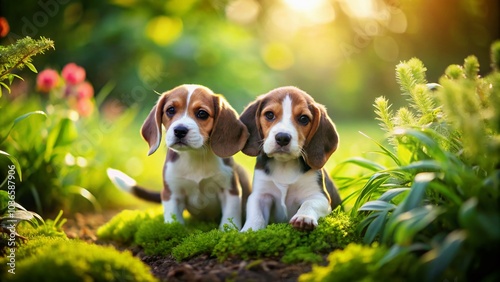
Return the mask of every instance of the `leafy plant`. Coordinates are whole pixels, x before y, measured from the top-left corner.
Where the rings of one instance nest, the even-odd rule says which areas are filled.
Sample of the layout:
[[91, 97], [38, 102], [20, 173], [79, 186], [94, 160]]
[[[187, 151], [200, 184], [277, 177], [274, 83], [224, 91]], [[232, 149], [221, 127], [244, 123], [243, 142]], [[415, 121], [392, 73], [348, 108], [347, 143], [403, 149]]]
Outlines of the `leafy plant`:
[[[15, 78], [22, 79], [19, 75], [14, 74], [13, 71], [17, 69], [22, 69], [26, 67], [37, 74], [37, 71], [35, 67], [32, 63], [32, 57], [39, 53], [43, 53], [50, 48], [54, 49], [54, 43], [52, 40], [42, 37], [40, 39], [36, 40], [29, 37], [25, 37], [16, 41], [15, 43], [7, 46], [0, 46], [0, 98], [2, 95], [2, 87], [6, 89], [10, 92], [10, 86]], [[7, 79], [7, 83], [3, 82]]]
[[310, 281], [375, 281], [411, 281], [416, 280], [412, 273], [412, 263], [416, 262], [416, 257], [410, 254], [406, 254], [404, 258], [394, 261], [382, 268], [377, 267], [378, 262], [382, 259], [387, 251], [387, 248], [378, 245], [368, 246], [352, 243], [343, 249], [336, 250], [329, 254], [328, 259], [329, 263], [325, 266], [314, 266], [311, 272], [303, 274], [299, 277], [299, 281], [303, 282]]
[[26, 240], [26, 238], [17, 232], [17, 227], [22, 221], [28, 222], [34, 226], [38, 226], [40, 222], [44, 222], [42, 218], [36, 213], [28, 211], [12, 199], [14, 198], [6, 191], [0, 189], [0, 254], [4, 255], [7, 247], [14, 247], [19, 240]]
[[379, 153], [393, 162], [394, 166], [390, 167], [365, 159], [357, 158], [347, 160], [340, 166], [353, 165], [361, 166], [371, 172], [359, 178], [344, 179], [344, 186], [365, 181], [363, 188], [347, 197], [348, 201], [354, 199], [352, 214], [360, 213], [364, 218], [359, 227], [363, 233], [365, 244], [377, 241], [390, 248], [377, 265], [381, 267], [407, 253], [421, 254], [419, 262], [421, 276], [428, 280], [437, 280], [441, 278], [478, 279], [485, 280], [498, 279], [500, 274], [488, 257], [498, 253], [500, 246], [500, 173], [499, 169], [500, 151], [500, 75], [498, 66], [500, 55], [500, 41], [492, 45], [492, 72], [484, 77], [479, 77], [479, 63], [474, 56], [467, 57], [462, 65], [450, 65], [437, 84], [428, 84], [425, 78], [425, 68], [421, 61], [415, 58], [396, 66], [396, 77], [404, 96], [408, 97], [409, 107], [403, 107], [394, 113], [386, 99], [382, 97], [375, 99], [375, 110], [382, 127], [389, 135], [390, 148], [379, 143]]

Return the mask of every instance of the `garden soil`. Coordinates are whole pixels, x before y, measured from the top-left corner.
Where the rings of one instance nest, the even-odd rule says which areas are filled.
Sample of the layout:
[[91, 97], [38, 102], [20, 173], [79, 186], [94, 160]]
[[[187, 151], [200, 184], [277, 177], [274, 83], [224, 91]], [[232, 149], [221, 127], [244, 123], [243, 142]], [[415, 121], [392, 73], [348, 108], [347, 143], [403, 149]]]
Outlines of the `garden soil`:
[[[310, 271], [312, 267], [310, 264], [303, 263], [295, 264], [285, 264], [281, 262], [279, 257], [275, 259], [269, 258], [253, 260], [230, 259], [220, 263], [216, 258], [205, 255], [193, 258], [189, 260], [178, 262], [170, 256], [150, 256], [145, 254], [142, 249], [136, 247], [129, 250], [146, 264], [150, 266], [153, 274], [161, 281], [271, 281], [275, 282], [282, 281], [297, 281], [300, 275]], [[77, 213], [64, 224], [63, 228], [69, 238], [77, 238], [92, 243], [104, 245], [108, 245], [110, 242], [103, 242], [97, 239], [96, 233], [98, 228], [111, 219], [118, 212], [108, 212], [104, 214], [83, 214]], [[123, 251], [126, 247], [114, 245], [118, 249]]]

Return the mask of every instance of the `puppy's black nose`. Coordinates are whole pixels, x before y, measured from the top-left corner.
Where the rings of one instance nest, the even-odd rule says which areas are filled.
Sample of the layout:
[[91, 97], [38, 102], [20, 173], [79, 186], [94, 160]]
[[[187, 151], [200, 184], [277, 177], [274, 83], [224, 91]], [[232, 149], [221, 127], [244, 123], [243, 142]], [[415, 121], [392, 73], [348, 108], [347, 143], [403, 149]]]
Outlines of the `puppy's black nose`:
[[174, 128], [174, 135], [178, 138], [182, 138], [186, 136], [189, 130], [187, 127], [181, 125]]
[[280, 132], [275, 135], [275, 139], [278, 145], [282, 146], [282, 147], [287, 145], [289, 144], [291, 139], [291, 135], [287, 133], [284, 133]]

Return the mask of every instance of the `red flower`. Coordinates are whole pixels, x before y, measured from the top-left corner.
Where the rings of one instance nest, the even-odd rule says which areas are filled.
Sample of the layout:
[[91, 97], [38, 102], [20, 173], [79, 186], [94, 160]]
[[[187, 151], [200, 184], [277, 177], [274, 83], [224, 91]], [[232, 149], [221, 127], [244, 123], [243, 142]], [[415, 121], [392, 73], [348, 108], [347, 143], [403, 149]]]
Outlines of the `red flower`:
[[93, 97], [94, 95], [94, 90], [92, 85], [88, 82], [84, 82], [77, 86], [76, 94], [78, 99], [88, 99]]
[[74, 63], [68, 63], [62, 70], [62, 77], [65, 79], [68, 84], [73, 85], [79, 84], [85, 80], [85, 76], [86, 74], [85, 69], [79, 66]]
[[37, 89], [42, 92], [47, 93], [57, 86], [59, 79], [59, 73], [52, 69], [46, 69], [44, 70], [38, 74], [37, 79]]
[[3, 37], [7, 36], [10, 30], [10, 27], [8, 22], [6, 18], [4, 17], [0, 17], [0, 38]]

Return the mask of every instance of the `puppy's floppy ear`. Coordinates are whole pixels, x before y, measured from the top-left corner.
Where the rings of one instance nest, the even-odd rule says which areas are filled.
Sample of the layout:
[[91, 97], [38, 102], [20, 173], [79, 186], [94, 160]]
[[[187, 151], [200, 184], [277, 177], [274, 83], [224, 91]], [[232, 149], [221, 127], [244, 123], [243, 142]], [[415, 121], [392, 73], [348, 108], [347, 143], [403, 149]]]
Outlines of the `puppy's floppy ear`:
[[311, 168], [316, 169], [322, 168], [330, 156], [337, 148], [339, 142], [339, 138], [335, 126], [327, 114], [323, 106], [316, 104], [312, 104], [310, 107], [314, 117], [311, 131], [307, 137], [305, 146], [303, 147], [306, 154], [306, 162]]
[[144, 139], [148, 142], [149, 146], [149, 150], [148, 155], [153, 154], [158, 148], [161, 142], [162, 135], [162, 131], [161, 124], [162, 126], [163, 109], [165, 104], [167, 100], [167, 93], [164, 93], [160, 98], [157, 103], [152, 109], [143, 124], [141, 128], [141, 133]]
[[249, 132], [249, 137], [247, 142], [242, 150], [243, 153], [250, 156], [258, 156], [261, 151], [261, 145], [262, 139], [260, 131], [260, 124], [259, 119], [261, 104], [261, 99], [258, 99], [246, 107], [243, 112], [240, 116], [240, 120], [247, 128]]
[[213, 151], [216, 155], [223, 158], [232, 156], [243, 148], [248, 138], [248, 131], [244, 124], [238, 119], [238, 115], [236, 112], [223, 97], [219, 95], [215, 95], [213, 99], [214, 103], [214, 125], [210, 137], [210, 144]]

